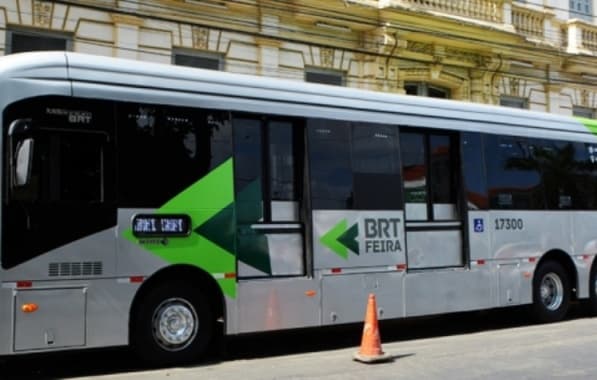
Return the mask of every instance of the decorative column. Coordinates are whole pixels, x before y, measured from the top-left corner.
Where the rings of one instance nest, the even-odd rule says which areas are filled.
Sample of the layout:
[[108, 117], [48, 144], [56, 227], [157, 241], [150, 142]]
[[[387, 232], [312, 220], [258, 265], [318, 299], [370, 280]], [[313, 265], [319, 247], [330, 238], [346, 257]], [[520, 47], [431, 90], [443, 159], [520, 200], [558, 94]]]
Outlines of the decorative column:
[[262, 76], [278, 77], [280, 76], [279, 67], [279, 49], [281, 45], [281, 41], [277, 39], [279, 27], [279, 18], [275, 15], [260, 15], [260, 22], [261, 36], [255, 38], [255, 42], [259, 49], [259, 71]]
[[471, 70], [470, 78], [471, 88], [471, 101], [478, 103], [491, 104], [499, 104], [500, 91], [499, 90], [500, 76], [499, 72], [507, 71], [509, 68], [509, 62], [503, 60], [499, 57], [489, 57], [485, 56], [480, 58], [480, 60], [476, 68]]
[[114, 24], [115, 32], [114, 50], [113, 55], [116, 57], [134, 59], [138, 59], [139, 43], [139, 29], [144, 23], [143, 19], [135, 16], [119, 14], [112, 14], [111, 16]]
[[546, 83], [544, 86], [546, 102], [547, 102], [546, 107], [546, 112], [551, 113], [558, 114], [562, 114], [562, 99], [560, 95], [563, 86], [560, 84]]
[[378, 84], [369, 86], [372, 89], [382, 91], [400, 93], [404, 93], [404, 89], [400, 81], [398, 62], [398, 58], [401, 51], [407, 47], [407, 41], [400, 39], [397, 33], [393, 33], [385, 27], [381, 27], [364, 34], [363, 39], [366, 42], [364, 47], [373, 54], [377, 54], [377, 59], [373, 60], [370, 55], [365, 57], [363, 67], [363, 75], [370, 80], [374, 80]]

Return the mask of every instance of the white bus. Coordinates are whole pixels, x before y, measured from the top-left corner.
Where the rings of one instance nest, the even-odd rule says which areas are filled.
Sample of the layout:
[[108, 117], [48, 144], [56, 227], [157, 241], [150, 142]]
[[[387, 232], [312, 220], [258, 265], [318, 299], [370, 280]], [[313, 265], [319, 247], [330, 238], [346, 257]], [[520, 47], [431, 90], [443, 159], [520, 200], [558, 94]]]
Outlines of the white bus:
[[0, 356], [73, 349], [131, 345], [142, 358], [166, 365], [198, 359], [209, 350], [219, 331], [225, 335], [361, 322], [369, 293], [375, 293], [380, 319], [393, 319], [527, 304], [541, 323], [562, 320], [572, 302], [584, 301], [591, 312], [597, 311], [597, 281], [594, 260], [597, 248], [597, 124], [589, 120], [446, 100], [413, 97], [64, 52], [21, 53], [0, 58], [0, 108], [2, 112], [2, 163], [0, 259]]

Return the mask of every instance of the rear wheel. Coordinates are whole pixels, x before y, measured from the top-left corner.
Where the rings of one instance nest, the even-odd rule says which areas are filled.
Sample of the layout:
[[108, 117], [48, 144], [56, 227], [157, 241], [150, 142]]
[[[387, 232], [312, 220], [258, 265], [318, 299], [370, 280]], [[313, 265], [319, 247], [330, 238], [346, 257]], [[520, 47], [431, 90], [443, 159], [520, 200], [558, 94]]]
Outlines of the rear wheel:
[[562, 320], [565, 316], [570, 306], [570, 286], [568, 276], [563, 267], [558, 263], [554, 261], [548, 261], [538, 267], [536, 271], [533, 282], [533, 301], [532, 310], [534, 318], [539, 322], [546, 323]]
[[132, 331], [131, 342], [135, 352], [142, 360], [153, 364], [162, 365], [179, 364], [199, 360], [211, 341], [214, 333], [214, 322], [212, 310], [206, 299], [198, 290], [174, 284], [170, 284], [150, 290], [140, 302], [133, 318], [131, 327]]

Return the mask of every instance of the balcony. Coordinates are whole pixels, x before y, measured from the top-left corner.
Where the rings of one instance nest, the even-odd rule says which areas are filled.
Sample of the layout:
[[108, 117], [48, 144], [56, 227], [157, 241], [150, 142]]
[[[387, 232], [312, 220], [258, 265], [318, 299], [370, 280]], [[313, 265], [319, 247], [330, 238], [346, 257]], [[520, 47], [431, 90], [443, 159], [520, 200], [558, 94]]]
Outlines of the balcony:
[[511, 18], [513, 26], [518, 33], [530, 38], [542, 40], [545, 37], [546, 23], [549, 17], [553, 17], [552, 13], [544, 10], [540, 10], [517, 4], [512, 4]]
[[509, 2], [508, 0], [391, 0], [387, 1], [379, 1], [379, 7], [396, 6], [406, 8], [413, 10], [430, 11], [440, 13], [488, 22], [502, 24], [504, 19], [504, 3]]
[[581, 20], [573, 19], [565, 23], [562, 31], [564, 36], [564, 42], [567, 52], [573, 54], [578, 54], [597, 55], [597, 26]]

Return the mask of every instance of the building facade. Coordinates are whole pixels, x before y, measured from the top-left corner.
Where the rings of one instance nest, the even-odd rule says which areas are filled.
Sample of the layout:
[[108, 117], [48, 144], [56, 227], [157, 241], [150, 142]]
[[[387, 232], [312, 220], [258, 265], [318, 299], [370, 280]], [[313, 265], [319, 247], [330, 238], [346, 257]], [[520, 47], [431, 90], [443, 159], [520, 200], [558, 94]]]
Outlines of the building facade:
[[597, 106], [597, 28], [593, 0], [305, 0], [90, 0], [68, 1], [0, 0], [0, 55], [30, 50], [57, 49], [251, 74], [355, 87], [379, 91], [446, 98], [524, 108], [562, 114], [595, 117]]

